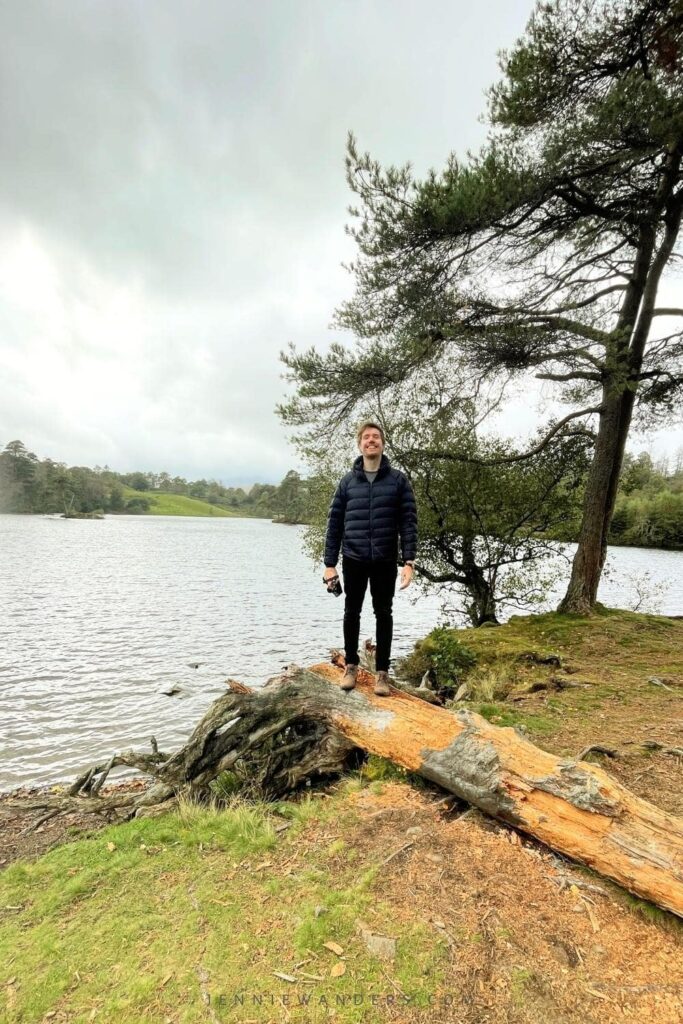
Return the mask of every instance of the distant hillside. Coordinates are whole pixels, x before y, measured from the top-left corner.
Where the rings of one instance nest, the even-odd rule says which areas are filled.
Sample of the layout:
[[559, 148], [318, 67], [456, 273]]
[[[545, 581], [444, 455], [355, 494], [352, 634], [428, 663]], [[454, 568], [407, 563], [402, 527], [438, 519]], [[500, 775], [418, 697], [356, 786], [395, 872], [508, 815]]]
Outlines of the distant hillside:
[[[124, 494], [127, 501], [134, 498], [139, 498], [148, 503], [150, 507], [146, 513], [140, 514], [165, 515], [207, 516], [214, 517], [239, 517], [240, 513], [221, 508], [201, 500], [182, 495], [161, 492], [139, 491], [124, 485]], [[249, 514], [245, 512], [240, 515]]]

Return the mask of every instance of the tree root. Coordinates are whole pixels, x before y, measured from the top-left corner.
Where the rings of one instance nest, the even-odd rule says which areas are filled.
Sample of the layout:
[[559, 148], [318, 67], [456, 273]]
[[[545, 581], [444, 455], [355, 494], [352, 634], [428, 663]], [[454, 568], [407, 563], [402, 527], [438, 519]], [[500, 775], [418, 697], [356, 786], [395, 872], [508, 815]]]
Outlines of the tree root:
[[[269, 681], [261, 690], [254, 690], [237, 681], [227, 680], [230, 692], [213, 703], [182, 748], [172, 754], [160, 752], [153, 736], [151, 754], [130, 750], [113, 755], [107, 762], [87, 767], [63, 793], [47, 793], [4, 802], [7, 810], [26, 812], [45, 811], [26, 831], [32, 830], [56, 815], [75, 811], [105, 815], [124, 811], [124, 819], [153, 815], [157, 807], [167, 810], [183, 797], [206, 803], [215, 795], [211, 785], [223, 772], [230, 772], [237, 787], [247, 798], [278, 799], [301, 788], [312, 779], [335, 775], [357, 766], [364, 755], [351, 741], [325, 723], [313, 705], [309, 713], [292, 698], [297, 692], [288, 685], [295, 668]], [[100, 792], [112, 769], [121, 766], [135, 769], [152, 780], [152, 785], [143, 792], [115, 791], [104, 795]]]

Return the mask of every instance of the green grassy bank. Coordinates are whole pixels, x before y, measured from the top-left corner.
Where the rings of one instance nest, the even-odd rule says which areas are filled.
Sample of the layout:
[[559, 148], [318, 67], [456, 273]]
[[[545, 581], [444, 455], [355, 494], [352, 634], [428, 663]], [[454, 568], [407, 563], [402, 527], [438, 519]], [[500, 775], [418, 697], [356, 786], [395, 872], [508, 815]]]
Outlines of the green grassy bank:
[[[436, 942], [419, 923], [397, 927], [389, 908], [372, 893], [380, 862], [359, 870], [344, 837], [356, 815], [338, 799], [317, 799], [271, 808], [239, 804], [222, 811], [186, 806], [178, 813], [122, 824], [54, 849], [34, 863], [14, 863], [0, 877], [0, 944], [2, 1021], [41, 1021], [63, 1013], [71, 1021], [108, 1021], [124, 1024], [157, 1021], [280, 1019], [272, 1006], [297, 978], [299, 996], [307, 1021], [329, 1020], [328, 1009], [362, 982], [364, 993], [387, 991], [381, 959], [369, 956], [357, 931], [357, 919], [367, 920], [375, 931], [404, 939], [392, 968], [393, 983], [417, 996], [437, 987], [446, 942]], [[334, 1020], [361, 1021], [368, 1010], [341, 1002]], [[317, 841], [307, 841], [304, 832], [314, 817]]]
[[150, 508], [148, 512], [143, 512], [138, 514], [180, 516], [225, 517], [238, 517], [238, 513], [224, 509], [201, 500], [182, 495], [162, 492], [148, 491], [141, 491], [125, 486], [124, 491], [126, 500], [133, 498], [141, 498], [150, 501]]

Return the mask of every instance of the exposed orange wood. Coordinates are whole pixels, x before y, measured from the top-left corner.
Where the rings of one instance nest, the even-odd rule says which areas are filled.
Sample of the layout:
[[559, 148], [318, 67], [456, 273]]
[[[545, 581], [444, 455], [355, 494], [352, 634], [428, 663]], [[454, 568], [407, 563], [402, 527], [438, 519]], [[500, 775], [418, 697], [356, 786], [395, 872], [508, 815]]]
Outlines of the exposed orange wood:
[[[465, 750], [481, 751], [491, 766], [491, 791], [482, 795], [487, 810], [489, 795], [500, 802], [500, 810], [492, 813], [624, 886], [629, 890], [683, 917], [683, 820], [637, 797], [600, 767], [584, 761], [571, 761], [541, 750], [510, 727], [497, 727], [473, 712], [455, 712], [429, 704], [395, 689], [389, 698], [373, 694], [373, 676], [360, 669], [357, 689], [346, 695], [349, 711], [339, 710], [337, 701], [330, 713], [330, 721], [356, 745], [433, 779], [456, 793], [462, 788], [458, 760]], [[342, 672], [331, 664], [314, 665], [310, 670], [338, 685]]]

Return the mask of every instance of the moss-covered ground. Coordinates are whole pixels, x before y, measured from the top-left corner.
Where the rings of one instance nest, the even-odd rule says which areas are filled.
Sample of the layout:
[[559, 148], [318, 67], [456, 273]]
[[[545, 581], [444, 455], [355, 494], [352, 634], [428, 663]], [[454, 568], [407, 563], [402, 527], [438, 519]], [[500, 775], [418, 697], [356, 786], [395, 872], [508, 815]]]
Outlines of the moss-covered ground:
[[652, 748], [652, 741], [672, 750], [683, 749], [683, 620], [602, 608], [589, 617], [556, 614], [516, 617], [501, 627], [457, 630], [461, 642], [476, 655], [476, 665], [465, 676], [471, 687], [470, 698], [458, 705], [471, 707], [495, 724], [520, 726], [538, 746], [564, 756], [575, 756], [594, 743], [613, 749], [617, 756], [612, 759], [596, 753], [602, 764], [638, 793], [677, 814], [683, 813], [683, 790], [680, 757]]

